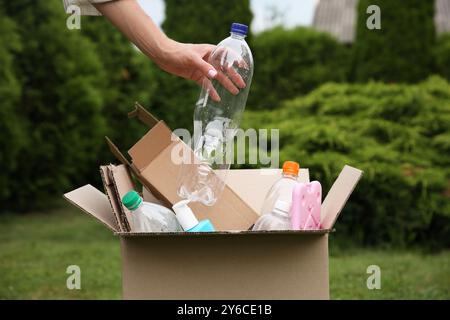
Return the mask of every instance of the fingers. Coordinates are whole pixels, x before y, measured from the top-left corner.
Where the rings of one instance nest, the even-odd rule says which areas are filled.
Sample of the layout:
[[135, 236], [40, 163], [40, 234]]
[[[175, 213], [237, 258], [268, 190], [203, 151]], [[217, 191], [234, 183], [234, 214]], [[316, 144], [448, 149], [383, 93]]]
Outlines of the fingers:
[[204, 76], [208, 78], [213, 79], [215, 78], [218, 72], [217, 71], [215, 68], [200, 57], [196, 57], [194, 60], [194, 62], [196, 66]]
[[246, 84], [242, 78], [236, 71], [233, 67], [234, 66], [226, 66], [225, 69], [227, 72], [227, 74], [232, 81], [240, 88], [242, 89], [246, 87]]
[[199, 85], [204, 86], [204, 89], [205, 87], [207, 91], [209, 96], [216, 102], [220, 102], [221, 100], [221, 99], [217, 92], [212, 84], [211, 80], [205, 77], [198, 81]]
[[215, 78], [221, 85], [231, 93], [236, 96], [239, 92], [239, 90], [229, 78], [222, 72], [218, 72]]
[[[238, 68], [245, 67], [247, 66], [244, 60], [235, 53], [232, 49], [228, 48], [218, 47], [214, 53], [215, 60], [214, 67], [219, 71], [219, 75], [216, 79], [220, 79], [222, 84], [231, 92], [235, 94], [233, 89], [231, 88], [237, 87], [241, 89], [246, 87], [245, 82], [236, 70], [235, 67]], [[221, 71], [225, 73], [224, 77], [228, 77], [232, 82], [233, 87], [230, 84], [226, 79], [220, 76]]]
[[[201, 55], [196, 56], [193, 62], [203, 76], [197, 81], [201, 86], [205, 80], [208, 88], [210, 97], [216, 101], [220, 101], [220, 98], [209, 79], [215, 79], [227, 90], [234, 95], [238, 94], [240, 90], [246, 87], [246, 83], [241, 76], [235, 69], [235, 67], [246, 67], [245, 61], [241, 58], [236, 56], [233, 62], [225, 62], [230, 59], [226, 58], [230, 53], [229, 51], [219, 47], [214, 52], [215, 46], [205, 44], [198, 48], [202, 52], [197, 51]], [[212, 59], [221, 64], [217, 66], [210, 65], [207, 61], [212, 52], [216, 58]]]

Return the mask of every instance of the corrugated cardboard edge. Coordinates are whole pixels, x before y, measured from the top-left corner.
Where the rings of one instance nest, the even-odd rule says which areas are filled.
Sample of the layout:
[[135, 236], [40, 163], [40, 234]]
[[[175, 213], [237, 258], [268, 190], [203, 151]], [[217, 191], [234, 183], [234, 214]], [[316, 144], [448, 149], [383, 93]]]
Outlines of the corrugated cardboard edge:
[[119, 222], [122, 231], [131, 231], [131, 214], [128, 209], [124, 207], [121, 201], [122, 197], [130, 190], [135, 190], [135, 187], [130, 175], [129, 170], [125, 165], [121, 164], [116, 166], [111, 164], [107, 166], [101, 166], [100, 169], [105, 190], [111, 204], [112, 210]]
[[159, 121], [156, 117], [149, 112], [141, 105], [137, 102], [135, 102], [135, 109], [128, 113], [128, 118], [134, 118], [136, 117], [150, 128], [151, 128], [156, 125]]
[[108, 165], [104, 166], [100, 166], [100, 173], [103, 184], [104, 190], [109, 200], [112, 212], [116, 220], [116, 222], [119, 227], [120, 231], [129, 231], [124, 224], [125, 223], [122, 215], [121, 217], [120, 207], [117, 201], [117, 195], [110, 176], [109, 171], [109, 166]]
[[106, 226], [106, 227], [114, 232], [119, 232], [119, 227], [116, 222], [115, 218], [111, 210], [111, 206], [107, 196], [103, 193], [91, 185], [89, 184], [64, 194], [63, 197], [67, 200], [73, 205], [79, 208], [84, 212], [98, 220]]
[[363, 171], [360, 170], [347, 165], [346, 164], [329, 191], [325, 199], [322, 204], [321, 213], [322, 213], [321, 222], [323, 229], [332, 229], [346, 203], [363, 174]]
[[287, 235], [291, 236], [295, 235], [308, 236], [322, 236], [334, 232], [334, 230], [324, 229], [318, 230], [286, 230], [250, 231], [226, 231], [204, 232], [155, 232], [151, 233], [145, 232], [115, 232], [114, 234], [121, 237], [155, 237], [166, 236], [193, 237], [205, 237], [226, 235], [229, 236], [238, 236], [245, 235], [258, 236], [270, 234], [283, 235]]
[[110, 173], [114, 188], [115, 188], [116, 198], [120, 206], [121, 212], [121, 216], [123, 217], [127, 231], [131, 231], [131, 225], [132, 215], [130, 211], [123, 205], [121, 200], [124, 195], [128, 192], [132, 190], [136, 190], [135, 186], [133, 182], [128, 168], [124, 165], [117, 166], [110, 166]]

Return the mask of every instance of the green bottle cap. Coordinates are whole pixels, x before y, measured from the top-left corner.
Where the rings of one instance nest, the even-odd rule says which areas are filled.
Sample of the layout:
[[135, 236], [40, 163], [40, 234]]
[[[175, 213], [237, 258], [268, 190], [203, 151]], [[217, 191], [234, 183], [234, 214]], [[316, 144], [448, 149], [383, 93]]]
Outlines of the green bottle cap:
[[142, 203], [142, 199], [138, 193], [135, 191], [133, 190], [128, 192], [123, 196], [122, 201], [125, 207], [132, 211], [138, 208], [138, 206]]

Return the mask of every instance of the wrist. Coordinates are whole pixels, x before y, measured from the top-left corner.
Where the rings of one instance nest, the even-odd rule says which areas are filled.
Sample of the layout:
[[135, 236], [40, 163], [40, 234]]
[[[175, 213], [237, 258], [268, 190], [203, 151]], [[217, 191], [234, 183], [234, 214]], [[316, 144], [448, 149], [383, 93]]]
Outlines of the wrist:
[[155, 40], [155, 47], [151, 56], [150, 57], [156, 64], [161, 65], [167, 64], [168, 61], [170, 61], [172, 56], [177, 53], [177, 48], [179, 43], [171, 39], [164, 35], [159, 39]]

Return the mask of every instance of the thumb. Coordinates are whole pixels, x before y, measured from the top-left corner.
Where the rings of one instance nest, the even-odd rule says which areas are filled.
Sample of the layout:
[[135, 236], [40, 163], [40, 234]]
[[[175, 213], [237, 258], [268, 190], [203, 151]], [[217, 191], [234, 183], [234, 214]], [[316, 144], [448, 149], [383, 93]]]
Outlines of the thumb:
[[200, 57], [197, 57], [194, 61], [195, 67], [198, 68], [201, 73], [208, 78], [213, 79], [216, 77], [217, 73], [216, 69], [210, 64], [204, 60]]

